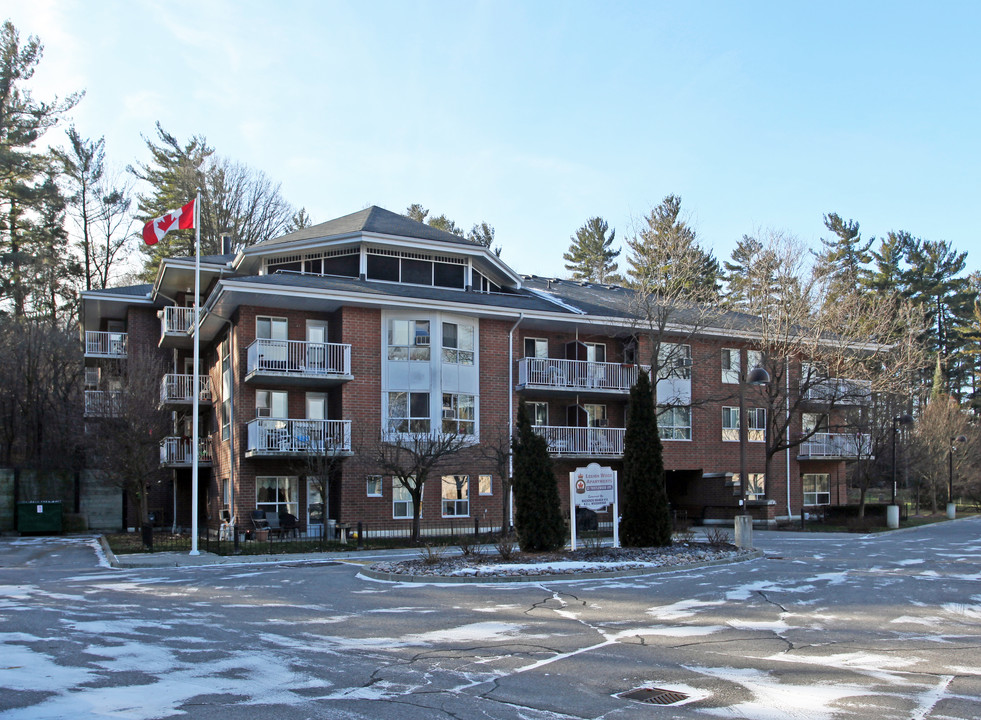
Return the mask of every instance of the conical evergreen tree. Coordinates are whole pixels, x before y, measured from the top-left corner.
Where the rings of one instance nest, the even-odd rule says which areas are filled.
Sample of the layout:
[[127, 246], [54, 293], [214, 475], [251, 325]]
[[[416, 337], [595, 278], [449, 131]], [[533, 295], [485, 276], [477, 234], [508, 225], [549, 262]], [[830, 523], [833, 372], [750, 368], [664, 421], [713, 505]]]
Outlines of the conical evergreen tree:
[[523, 401], [519, 406], [516, 436], [512, 440], [514, 464], [513, 486], [515, 495], [515, 520], [519, 545], [522, 551], [529, 552], [551, 551], [562, 547], [565, 541], [565, 526], [562, 518], [558, 489], [545, 439], [533, 431], [526, 407]]
[[646, 372], [641, 371], [630, 393], [627, 424], [625, 432], [622, 484], [620, 537], [623, 545], [629, 547], [667, 546], [671, 544], [672, 527], [666, 492], [662, 444], [659, 437], [651, 386]]
[[572, 272], [572, 279], [600, 283], [621, 283], [623, 279], [616, 273], [618, 266], [615, 260], [621, 251], [612, 249], [612, 244], [615, 238], [615, 230], [610, 231], [608, 238], [609, 224], [600, 217], [591, 217], [576, 231], [569, 249], [563, 256], [566, 269]]

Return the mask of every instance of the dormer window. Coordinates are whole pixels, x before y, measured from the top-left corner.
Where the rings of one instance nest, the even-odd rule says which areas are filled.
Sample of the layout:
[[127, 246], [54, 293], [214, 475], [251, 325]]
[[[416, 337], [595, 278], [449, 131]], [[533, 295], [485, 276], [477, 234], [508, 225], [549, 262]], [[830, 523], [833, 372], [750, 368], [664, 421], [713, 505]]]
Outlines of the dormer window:
[[366, 275], [367, 279], [416, 285], [461, 289], [465, 288], [466, 261], [460, 258], [447, 257], [380, 248], [369, 248], [367, 252]]

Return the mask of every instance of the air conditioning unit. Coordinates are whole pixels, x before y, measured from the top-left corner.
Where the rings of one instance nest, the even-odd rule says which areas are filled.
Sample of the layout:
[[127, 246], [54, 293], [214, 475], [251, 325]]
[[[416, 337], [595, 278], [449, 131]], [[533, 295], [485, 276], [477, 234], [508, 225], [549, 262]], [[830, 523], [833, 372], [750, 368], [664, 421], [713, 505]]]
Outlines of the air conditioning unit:
[[442, 411], [442, 417], [445, 419], [451, 419], [455, 418], [454, 411], [451, 409], [444, 408]]
[[266, 418], [271, 417], [271, 409], [267, 407], [256, 407], [256, 416], [259, 418]]

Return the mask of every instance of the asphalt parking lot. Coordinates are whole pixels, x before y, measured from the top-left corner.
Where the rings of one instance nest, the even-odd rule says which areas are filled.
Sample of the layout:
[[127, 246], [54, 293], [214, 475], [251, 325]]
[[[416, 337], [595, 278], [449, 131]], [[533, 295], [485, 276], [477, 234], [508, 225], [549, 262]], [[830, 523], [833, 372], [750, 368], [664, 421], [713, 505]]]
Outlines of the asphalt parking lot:
[[[93, 538], [0, 539], [0, 718], [278, 718], [706, 718], [981, 718], [981, 519], [967, 519], [889, 534], [869, 536], [756, 532], [755, 538], [766, 557], [747, 563], [648, 576], [507, 585], [384, 584], [359, 577], [359, 566], [324, 558], [308, 562], [116, 569], [107, 566]], [[619, 697], [636, 687], [666, 690], [673, 705], [653, 705]]]

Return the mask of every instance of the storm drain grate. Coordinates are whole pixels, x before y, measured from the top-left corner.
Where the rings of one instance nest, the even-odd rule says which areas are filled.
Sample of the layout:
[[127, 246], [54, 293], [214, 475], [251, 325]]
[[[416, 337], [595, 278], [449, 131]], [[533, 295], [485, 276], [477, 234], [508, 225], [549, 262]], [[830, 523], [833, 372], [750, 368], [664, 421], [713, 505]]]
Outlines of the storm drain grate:
[[687, 694], [675, 691], [657, 688], [640, 688], [622, 693], [618, 696], [622, 698], [650, 704], [663, 705], [670, 705], [678, 703], [689, 698]]

